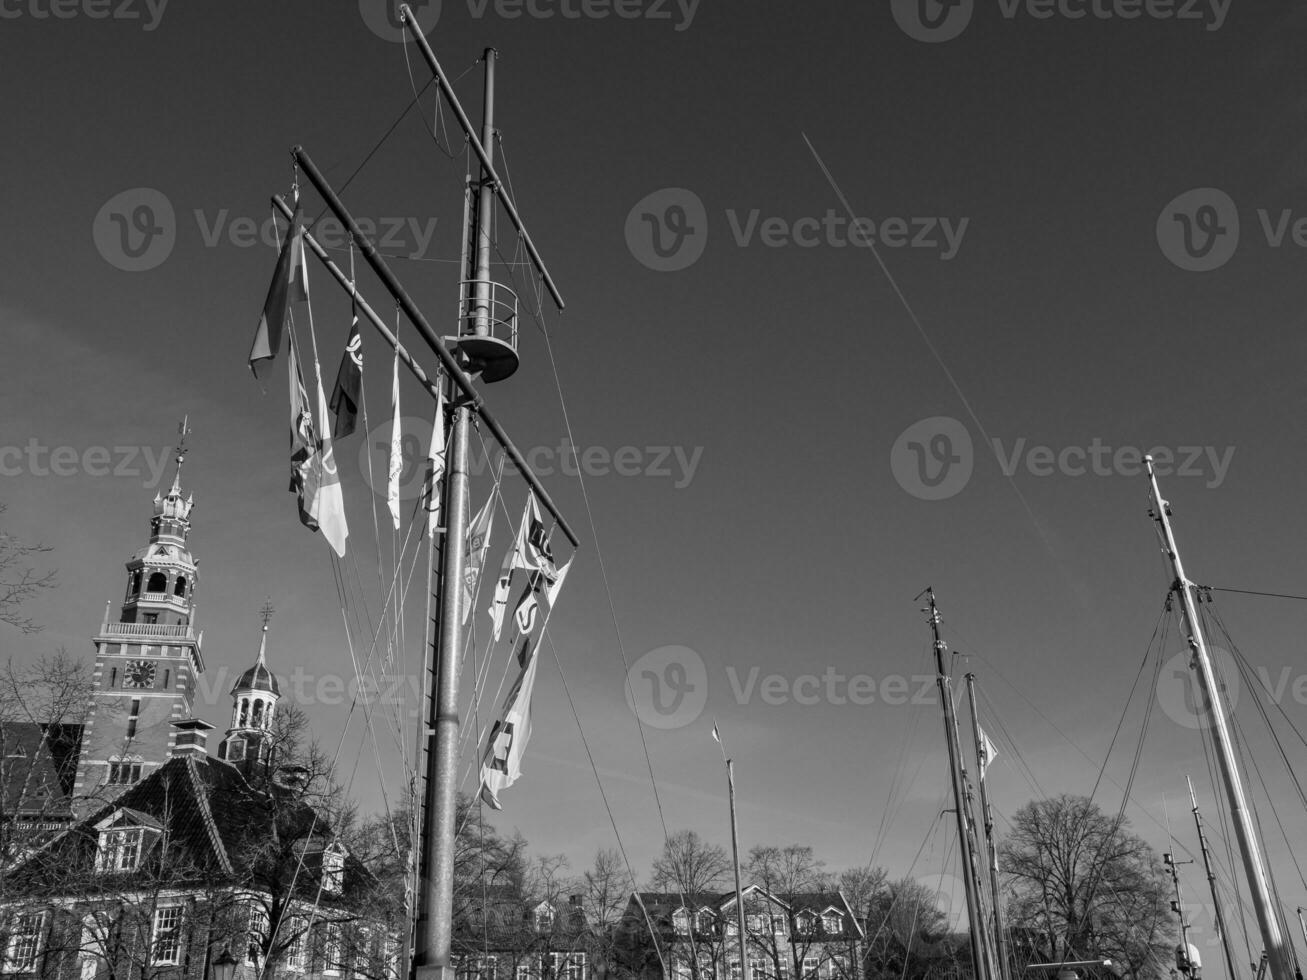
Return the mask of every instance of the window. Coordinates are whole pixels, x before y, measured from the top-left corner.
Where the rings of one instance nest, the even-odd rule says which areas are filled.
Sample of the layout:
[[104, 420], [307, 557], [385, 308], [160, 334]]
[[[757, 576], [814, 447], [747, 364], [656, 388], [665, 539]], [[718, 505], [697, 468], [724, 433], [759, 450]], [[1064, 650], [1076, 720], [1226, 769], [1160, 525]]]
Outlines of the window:
[[801, 934], [808, 934], [812, 932], [814, 921], [814, 916], [810, 913], [805, 912], [796, 917], [796, 930]]
[[565, 954], [555, 953], [551, 955], [551, 966], [555, 980], [585, 980], [585, 953], [579, 953]]
[[112, 688], [117, 686], [118, 669], [114, 666], [110, 671], [109, 687]]
[[44, 922], [44, 912], [18, 913], [10, 934], [5, 956], [4, 967], [7, 972], [20, 973], [35, 972], [40, 951]]
[[174, 591], [174, 596], [184, 597], [186, 593], [186, 586], [187, 584], [185, 576], [179, 576], [175, 582]]
[[539, 905], [535, 911], [535, 927], [538, 932], [544, 932], [551, 931], [554, 925], [555, 917], [555, 911], [552, 905], [546, 902]]
[[288, 941], [285, 950], [285, 965], [288, 970], [300, 972], [305, 970], [307, 961], [306, 922], [302, 919], [296, 918], [288, 921], [285, 926], [288, 936]]
[[247, 945], [246, 962], [253, 965], [257, 966], [262, 958], [263, 945], [267, 937], [269, 923], [267, 915], [262, 906], [258, 904], [252, 903], [247, 907]]
[[840, 914], [833, 912], [828, 912], [823, 915], [822, 921], [824, 930], [830, 934], [840, 934], [843, 930], [843, 918]]
[[746, 928], [750, 934], [760, 933], [765, 928], [766, 916], [755, 913], [746, 915]]
[[142, 619], [142, 623], [147, 624], [158, 624], [158, 613], [152, 612], [145, 612]]
[[729, 961], [729, 974], [730, 980], [742, 980], [742, 976], [741, 961], [737, 959], [733, 959]]
[[108, 784], [113, 785], [130, 785], [140, 781], [142, 774], [142, 763], [137, 761], [114, 760], [109, 762], [109, 771]]
[[786, 916], [782, 913], [772, 913], [770, 917], [771, 931], [777, 935], [784, 935], [786, 932]]
[[803, 980], [810, 980], [818, 975], [819, 963], [818, 959], [814, 957], [805, 957], [802, 964], [803, 976]]
[[96, 863], [97, 871], [107, 872], [130, 871], [136, 869], [141, 857], [144, 831], [141, 827], [101, 831]]
[[696, 930], [703, 933], [711, 933], [714, 921], [714, 913], [709, 909], [703, 909], [696, 915]]
[[536, 968], [532, 957], [525, 957], [518, 962], [515, 971], [515, 980], [534, 980], [538, 975], [538, 971]]
[[165, 575], [161, 572], [155, 572], [150, 575], [147, 585], [147, 592], [154, 593], [165, 592], [167, 587], [167, 580]]
[[751, 980], [761, 980], [768, 975], [768, 973], [765, 962], [760, 959], [749, 959], [749, 968]]
[[371, 953], [372, 934], [370, 930], [365, 927], [360, 927], [357, 932], [353, 954], [353, 967], [352, 976], [358, 980], [366, 980], [368, 973], [369, 961]]
[[142, 573], [138, 570], [133, 575], [131, 581], [131, 594], [137, 594], [140, 592], [142, 577]]
[[673, 925], [675, 932], [679, 935], [685, 935], [689, 933], [690, 929], [690, 917], [688, 912], [684, 909], [677, 909], [673, 915]]
[[682, 957], [675, 957], [673, 963], [673, 972], [674, 980], [691, 980], [693, 974], [690, 962]]
[[131, 701], [129, 717], [127, 722], [126, 737], [130, 739], [135, 736], [139, 717], [141, 702], [140, 698], [136, 698]]
[[152, 939], [153, 947], [153, 960], [155, 964], [175, 965], [180, 962], [181, 944], [182, 906], [168, 906], [155, 910]]
[[339, 894], [343, 886], [345, 854], [345, 850], [334, 843], [323, 851], [323, 886], [325, 890], [333, 894]]
[[323, 972], [329, 975], [339, 975], [342, 961], [342, 935], [339, 923], [333, 922], [327, 922], [323, 927], [322, 957], [323, 961]]

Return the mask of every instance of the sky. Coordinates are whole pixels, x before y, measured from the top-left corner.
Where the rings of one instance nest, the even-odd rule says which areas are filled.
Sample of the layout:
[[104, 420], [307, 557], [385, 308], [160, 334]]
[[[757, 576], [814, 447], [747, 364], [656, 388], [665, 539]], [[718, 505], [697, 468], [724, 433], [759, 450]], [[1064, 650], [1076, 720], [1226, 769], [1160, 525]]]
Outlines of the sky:
[[[1191, 852], [1186, 773], [1219, 829], [1201, 741], [1185, 722], [1184, 680], [1151, 669], [1184, 648], [1177, 629], [1152, 642], [1171, 576], [1158, 547], [1138, 455], [1155, 448], [1190, 577], [1220, 588], [1307, 595], [1301, 540], [1307, 143], [1299, 58], [1307, 14], [1287, 2], [1093, 0], [820, 4], [702, 0], [446, 0], [417, 7], [430, 42], [472, 119], [480, 124], [481, 51], [495, 46], [501, 171], [567, 305], [533, 320], [525, 270], [495, 269], [524, 295], [518, 374], [483, 393], [583, 539], [544, 648], [525, 769], [494, 822], [581, 871], [619, 836], [641, 881], [668, 831], [689, 827], [728, 846], [724, 773], [714, 720], [736, 765], [742, 845], [810, 843], [832, 871], [869, 862], [946, 885], [958, 871], [944, 802], [948, 777], [921, 589], [935, 588], [958, 675], [974, 670], [1000, 754], [988, 776], [1000, 828], [1035, 795], [1091, 792], [1108, 813], [1119, 809], [1148, 703], [1154, 706], [1126, 814], [1154, 847], [1167, 849], [1166, 818]], [[276, 605], [268, 654], [368, 810], [402, 795], [401, 746], [411, 745], [417, 703], [377, 706], [375, 744], [348, 702], [351, 642], [366, 657], [367, 628], [346, 633], [327, 544], [300, 526], [287, 484], [286, 398], [280, 358], [262, 387], [245, 362], [276, 255], [267, 235], [270, 195], [291, 192], [291, 146], [302, 145], [356, 214], [376, 222], [379, 248], [438, 331], [454, 332], [465, 145], [427, 88], [428, 70], [378, 2], [178, 4], [140, 0], [0, 0], [0, 65], [11, 135], [1, 153], [4, 372], [0, 434], [4, 530], [47, 545], [60, 584], [27, 607], [45, 629], [31, 638], [0, 629], [0, 652], [23, 660], [63, 647], [83, 657], [139, 546], [183, 415], [193, 427], [182, 483], [196, 496], [190, 545], [201, 564], [197, 614], [209, 674], [197, 712], [225, 729], [230, 679], [254, 659], [264, 598]], [[388, 434], [391, 357], [372, 330], [363, 335], [369, 428], [337, 446], [351, 528], [347, 573], [360, 589], [349, 623], [375, 622], [397, 553], [374, 485]], [[1303, 601], [1218, 592], [1216, 604], [1244, 656], [1266, 677], [1289, 754], [1307, 718]], [[1307, 815], [1245, 691], [1236, 709], [1289, 839], [1303, 837]], [[329, 386], [349, 322], [348, 298], [313, 265], [313, 338]], [[421, 674], [422, 555], [404, 605], [407, 641], [385, 670], [408, 692]], [[1307, 904], [1307, 886], [1256, 788], [1285, 907]], [[416, 446], [429, 431], [430, 401], [406, 375], [400, 404]], [[510, 651], [495, 648], [474, 722], [492, 717]], [[359, 288], [390, 323], [393, 305], [360, 260]], [[519, 515], [525, 486], [511, 474], [502, 483], [507, 513]], [[430, 371], [436, 361], [405, 321], [398, 334]], [[499, 562], [509, 521], [501, 510], [489, 562]], [[1185, 869], [1186, 901], [1202, 902], [1202, 876]], [[517, 241], [501, 212], [498, 248], [512, 258]], [[562, 451], [569, 434], [581, 451], [583, 483]], [[490, 490], [483, 459], [474, 482], [474, 507]], [[489, 620], [478, 608], [478, 664]], [[302, 180], [307, 213], [323, 204]]]

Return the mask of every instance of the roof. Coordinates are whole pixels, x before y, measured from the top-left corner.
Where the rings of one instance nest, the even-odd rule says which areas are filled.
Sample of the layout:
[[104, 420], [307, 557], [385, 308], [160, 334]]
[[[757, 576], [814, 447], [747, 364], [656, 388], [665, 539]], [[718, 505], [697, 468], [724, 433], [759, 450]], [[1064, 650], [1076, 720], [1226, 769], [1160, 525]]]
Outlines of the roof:
[[233, 687], [232, 694], [241, 691], [268, 691], [279, 698], [280, 694], [279, 685], [275, 674], [260, 660], [240, 675]]
[[0, 793], [3, 799], [4, 813], [20, 819], [38, 817], [71, 819], [71, 801], [83, 726], [75, 724], [45, 724], [30, 722], [1, 722], [0, 727]]
[[[260, 881], [281, 880], [282, 869], [299, 867], [294, 877], [296, 891], [312, 898], [318, 895], [323, 850], [331, 841], [328, 824], [304, 803], [252, 786], [236, 766], [211, 758], [189, 755], [175, 758], [53, 840], [13, 871], [8, 885], [16, 889], [58, 895], [61, 881], [72, 881], [84, 891], [87, 872], [94, 866], [100, 828], [142, 826], [157, 835], [166, 835], [169, 843], [165, 865], [164, 849], [152, 845], [139, 869], [119, 875], [97, 874], [96, 879], [109, 889], [126, 887], [133, 878], [175, 882], [178, 887], [201, 880], [210, 885], [226, 880], [257, 888]], [[347, 904], [374, 884], [373, 877], [358, 860], [347, 854], [341, 897], [322, 896], [322, 904]], [[284, 843], [280, 850], [267, 844], [275, 839]]]
[[[628, 907], [638, 902], [643, 905], [651, 919], [669, 922], [677, 910], [686, 909], [696, 912], [708, 908], [723, 916], [734, 915], [735, 891], [721, 893], [696, 893], [686, 894], [662, 892], [634, 892]], [[793, 916], [810, 915], [816, 917], [833, 908], [845, 917], [844, 933], [861, 933], [862, 925], [841, 892], [816, 891], [787, 895], [783, 898], [768, 892], [756, 883], [743, 888], [746, 899], [751, 895], [757, 895], [787, 910]]]

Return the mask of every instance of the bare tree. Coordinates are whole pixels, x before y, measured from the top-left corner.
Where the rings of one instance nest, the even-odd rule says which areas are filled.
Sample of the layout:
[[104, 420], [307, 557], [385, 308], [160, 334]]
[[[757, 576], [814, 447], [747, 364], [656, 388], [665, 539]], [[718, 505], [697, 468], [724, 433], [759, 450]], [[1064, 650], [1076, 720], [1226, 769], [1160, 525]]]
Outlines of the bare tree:
[[732, 865], [723, 846], [707, 843], [693, 830], [682, 830], [672, 834], [666, 839], [662, 853], [654, 859], [651, 886], [656, 891], [684, 894], [688, 898], [693, 895], [712, 894], [724, 890], [729, 879]]
[[1012, 833], [1000, 845], [1001, 861], [1012, 896], [1008, 910], [1008, 923], [1039, 941], [1038, 953], [1047, 960], [1109, 958], [1122, 965], [1131, 978], [1165, 977], [1168, 972], [1168, 954], [1174, 938], [1166, 883], [1157, 854], [1140, 838], [1126, 831], [1124, 819], [1108, 816], [1086, 797], [1064, 795], [1028, 803], [1014, 816]]
[[[22, 612], [22, 606], [39, 593], [54, 586], [56, 582], [54, 571], [43, 573], [33, 568], [31, 562], [36, 556], [50, 552], [51, 548], [42, 544], [28, 545], [10, 533], [0, 529], [0, 622], [8, 624], [27, 634], [39, 632], [43, 627]], [[6, 511], [7, 505], [0, 502], [0, 517]]]

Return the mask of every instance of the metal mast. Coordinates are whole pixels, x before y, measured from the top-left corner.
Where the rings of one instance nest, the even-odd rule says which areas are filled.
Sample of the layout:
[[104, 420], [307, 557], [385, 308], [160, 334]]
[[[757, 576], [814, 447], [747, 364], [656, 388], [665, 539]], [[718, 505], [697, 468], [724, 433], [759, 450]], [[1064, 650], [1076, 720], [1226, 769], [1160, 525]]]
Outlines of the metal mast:
[[1172, 880], [1175, 897], [1171, 904], [1177, 916], [1181, 932], [1180, 950], [1177, 956], [1177, 964], [1192, 977], [1193, 965], [1190, 960], [1189, 927], [1184, 913], [1179, 879], [1178, 864], [1191, 862], [1177, 862], [1174, 853], [1175, 838], [1170, 828], [1164, 793], [1162, 797], [1165, 823], [1168, 835], [1168, 841], [1173, 849], [1163, 854], [1163, 861]]
[[992, 808], [988, 798], [985, 777], [985, 768], [989, 760], [978, 721], [975, 691], [975, 673], [966, 673], [966, 679], [977, 761], [978, 781], [983, 819], [984, 836], [988, 850], [988, 869], [993, 910], [992, 922], [995, 935], [994, 945], [998, 978], [1009, 980], [1010, 969], [999, 885], [999, 874], [997, 850], [993, 835], [994, 825]]
[[1294, 980], [1287, 963], [1284, 938], [1272, 906], [1266, 871], [1260, 845], [1248, 811], [1242, 779], [1230, 737], [1225, 708], [1199, 620], [1194, 595], [1195, 587], [1185, 574], [1169, 519], [1170, 514], [1167, 502], [1162, 498], [1151, 456], [1144, 456], [1152, 495], [1152, 516], [1160, 525], [1165, 550], [1175, 576], [1173, 589], [1180, 595], [1192, 658], [1191, 662], [1203, 695], [1217, 750], [1216, 754], [1229, 805], [1270, 970], [1273, 980]]
[[1221, 902], [1218, 894], [1216, 877], [1213, 871], [1207, 841], [1201, 816], [1191, 779], [1186, 775], [1186, 780], [1188, 785], [1201, 853], [1213, 903], [1215, 921], [1221, 940], [1230, 980], [1237, 980], [1232, 952], [1230, 948], [1228, 935], [1223, 916]]
[[979, 980], [993, 980], [986, 958], [982, 941], [985, 919], [978, 893], [972, 844], [965, 805], [967, 797], [961, 769], [961, 757], [957, 736], [957, 728], [951, 692], [951, 679], [946, 670], [944, 656], [946, 645], [940, 636], [939, 627], [941, 618], [937, 608], [935, 594], [930, 586], [922, 593], [928, 597], [928, 619], [931, 627], [937, 671], [937, 683], [942, 703], [960, 851], [964, 872], [964, 887], [968, 909], [970, 950], [973, 963], [973, 975]]

